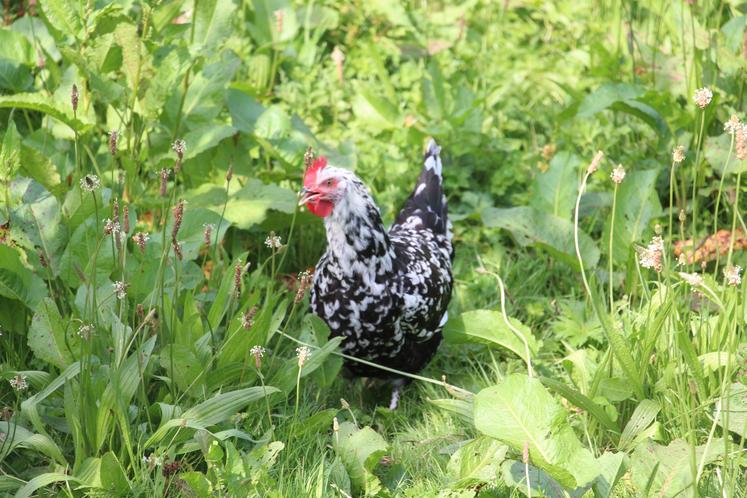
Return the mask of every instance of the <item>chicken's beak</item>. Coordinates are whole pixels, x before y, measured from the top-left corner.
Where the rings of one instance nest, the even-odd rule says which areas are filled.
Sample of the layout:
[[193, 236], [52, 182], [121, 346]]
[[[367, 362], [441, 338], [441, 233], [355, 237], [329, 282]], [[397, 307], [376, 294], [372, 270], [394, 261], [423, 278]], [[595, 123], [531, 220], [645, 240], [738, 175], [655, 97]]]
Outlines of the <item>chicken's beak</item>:
[[298, 204], [300, 206], [304, 205], [311, 200], [319, 195], [318, 193], [311, 191], [304, 187], [299, 191], [298, 195], [299, 199]]

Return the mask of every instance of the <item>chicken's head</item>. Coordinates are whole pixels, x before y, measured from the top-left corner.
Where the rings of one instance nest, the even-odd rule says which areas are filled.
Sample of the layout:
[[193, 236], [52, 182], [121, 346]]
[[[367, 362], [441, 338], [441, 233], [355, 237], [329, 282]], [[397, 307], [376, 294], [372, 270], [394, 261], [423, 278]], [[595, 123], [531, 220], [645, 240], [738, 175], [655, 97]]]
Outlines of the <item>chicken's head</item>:
[[304, 176], [304, 185], [302, 189], [299, 193], [299, 205], [306, 205], [311, 213], [322, 218], [329, 216], [333, 209], [336, 201], [339, 197], [340, 180], [335, 177], [335, 168], [327, 168], [327, 157], [319, 156], [313, 162], [307, 169]]

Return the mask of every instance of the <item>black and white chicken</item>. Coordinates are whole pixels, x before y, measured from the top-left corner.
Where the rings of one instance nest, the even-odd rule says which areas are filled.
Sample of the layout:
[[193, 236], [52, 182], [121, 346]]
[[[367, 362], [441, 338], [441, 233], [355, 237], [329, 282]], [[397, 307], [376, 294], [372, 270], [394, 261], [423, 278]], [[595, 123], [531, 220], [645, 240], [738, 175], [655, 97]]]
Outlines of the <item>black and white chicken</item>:
[[[451, 266], [454, 255], [443, 187], [440, 147], [431, 139], [425, 154], [424, 165], [414, 189], [389, 231], [384, 228], [379, 211], [368, 189], [353, 172], [329, 165], [324, 157], [317, 158], [306, 170], [299, 203], [306, 205], [310, 212], [324, 219], [328, 244], [327, 250], [316, 265], [311, 292], [311, 310], [327, 323], [333, 335], [344, 337], [341, 347], [345, 354], [404, 372], [417, 373], [433, 358], [441, 339], [452, 288]], [[390, 409], [396, 408], [401, 388], [409, 378], [354, 361], [346, 361], [345, 366], [355, 376], [391, 379], [393, 387]]]

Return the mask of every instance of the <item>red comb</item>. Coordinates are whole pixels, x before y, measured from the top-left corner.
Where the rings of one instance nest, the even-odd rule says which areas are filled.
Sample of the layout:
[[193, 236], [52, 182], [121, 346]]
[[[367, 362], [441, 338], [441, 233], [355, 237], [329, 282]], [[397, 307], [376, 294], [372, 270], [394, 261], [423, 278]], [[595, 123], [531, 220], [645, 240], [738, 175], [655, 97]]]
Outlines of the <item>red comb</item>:
[[305, 173], [304, 180], [304, 185], [307, 186], [314, 183], [317, 175], [320, 170], [327, 166], [327, 158], [323, 156], [319, 156], [313, 161], [312, 165], [308, 167]]

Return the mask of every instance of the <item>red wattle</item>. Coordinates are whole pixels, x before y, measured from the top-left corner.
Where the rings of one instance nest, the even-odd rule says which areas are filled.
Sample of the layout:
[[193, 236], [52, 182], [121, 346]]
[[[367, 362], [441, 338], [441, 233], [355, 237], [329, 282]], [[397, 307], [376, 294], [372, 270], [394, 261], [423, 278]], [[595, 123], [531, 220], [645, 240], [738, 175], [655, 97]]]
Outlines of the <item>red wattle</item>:
[[319, 217], [324, 218], [330, 215], [333, 209], [334, 205], [333, 203], [327, 200], [321, 200], [317, 201], [311, 201], [307, 203], [307, 207], [311, 213]]

